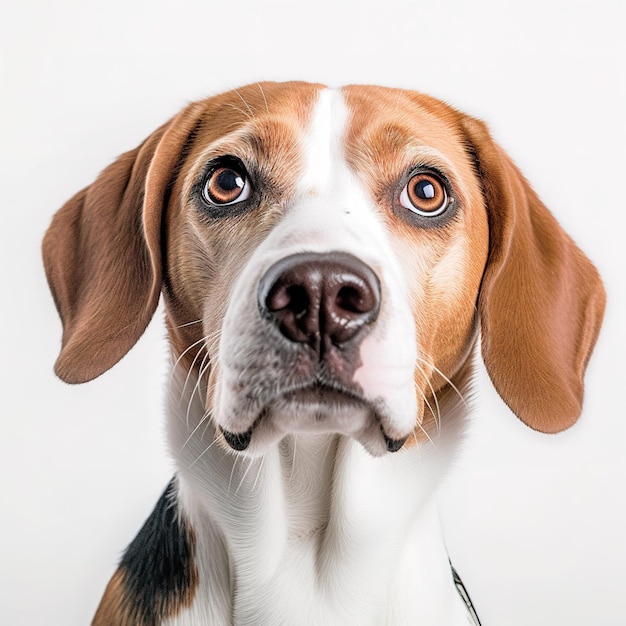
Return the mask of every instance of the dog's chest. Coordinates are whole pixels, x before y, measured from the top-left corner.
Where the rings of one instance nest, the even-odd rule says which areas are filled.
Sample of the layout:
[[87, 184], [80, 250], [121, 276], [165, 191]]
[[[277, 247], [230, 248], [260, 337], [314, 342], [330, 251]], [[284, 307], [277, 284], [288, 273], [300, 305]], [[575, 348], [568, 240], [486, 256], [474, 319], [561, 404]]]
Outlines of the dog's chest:
[[265, 584], [246, 586], [246, 591], [236, 595], [233, 622], [235, 626], [271, 625], [332, 626], [415, 626], [421, 624], [432, 626], [452, 626], [468, 623], [466, 615], [447, 583], [450, 576], [444, 549], [439, 537], [436, 519], [429, 511], [417, 522], [409, 535], [403, 542], [387, 538], [372, 537], [369, 545], [355, 544], [349, 548], [337, 546], [325, 555], [319, 538], [295, 541], [288, 547], [279, 568]]
[[[288, 438], [276, 454], [250, 464], [233, 465], [229, 478], [230, 500], [221, 500], [217, 489], [206, 491], [203, 509], [213, 511], [210, 527], [205, 524], [197, 539], [200, 581], [192, 606], [170, 624], [222, 623], [237, 626], [279, 625], [362, 626], [467, 623], [453, 590], [435, 508], [431, 496], [435, 482], [433, 465], [423, 462], [417, 449], [392, 457], [372, 458], [357, 444], [341, 437], [319, 437]], [[230, 590], [218, 593], [224, 578], [230, 579]], [[216, 549], [215, 537], [219, 536], [223, 549]]]

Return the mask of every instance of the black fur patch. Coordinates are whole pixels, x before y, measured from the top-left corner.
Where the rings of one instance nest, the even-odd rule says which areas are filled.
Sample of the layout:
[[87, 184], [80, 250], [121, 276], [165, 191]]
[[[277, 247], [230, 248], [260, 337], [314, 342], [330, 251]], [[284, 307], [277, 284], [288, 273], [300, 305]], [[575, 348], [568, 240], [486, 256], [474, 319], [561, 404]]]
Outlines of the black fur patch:
[[123, 576], [124, 596], [124, 611], [131, 622], [149, 626], [160, 624], [163, 618], [174, 613], [191, 601], [197, 579], [197, 571], [193, 561], [194, 539], [177, 507], [177, 495], [176, 480], [172, 479], [152, 513], [126, 551], [120, 563], [119, 569]]

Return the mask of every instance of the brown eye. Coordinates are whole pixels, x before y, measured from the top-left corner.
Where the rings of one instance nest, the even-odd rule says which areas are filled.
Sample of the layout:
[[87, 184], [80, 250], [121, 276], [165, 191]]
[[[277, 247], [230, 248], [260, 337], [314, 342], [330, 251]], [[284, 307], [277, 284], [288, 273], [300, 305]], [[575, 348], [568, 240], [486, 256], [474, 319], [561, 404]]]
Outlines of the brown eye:
[[449, 200], [445, 185], [437, 176], [429, 172], [421, 172], [412, 176], [401, 192], [399, 200], [402, 206], [419, 215], [427, 217], [434, 217], [443, 213], [447, 208], [449, 204]]
[[250, 182], [243, 166], [229, 166], [220, 166], [213, 170], [208, 177], [204, 186], [203, 193], [203, 197], [208, 203], [216, 205], [228, 205], [243, 201], [249, 198], [252, 190]]

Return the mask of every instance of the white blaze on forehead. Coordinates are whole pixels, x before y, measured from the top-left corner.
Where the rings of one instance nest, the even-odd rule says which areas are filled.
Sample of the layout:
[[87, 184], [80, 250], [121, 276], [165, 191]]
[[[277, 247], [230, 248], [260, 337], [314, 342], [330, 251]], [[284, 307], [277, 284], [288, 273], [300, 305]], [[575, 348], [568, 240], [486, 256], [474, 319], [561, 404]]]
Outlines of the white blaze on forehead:
[[291, 208], [288, 216], [277, 230], [281, 245], [288, 240], [296, 241], [312, 250], [342, 250], [353, 254], [366, 262], [379, 257], [378, 251], [385, 249], [386, 236], [376, 207], [367, 188], [351, 168], [346, 157], [345, 139], [351, 115], [342, 91], [338, 89], [322, 89], [312, 110], [310, 120], [302, 141], [304, 169], [298, 182], [298, 198]]
[[337, 167], [345, 166], [343, 142], [349, 113], [341, 91], [334, 89], [325, 89], [320, 92], [318, 100], [314, 107], [311, 122], [304, 142], [305, 158], [305, 166], [303, 175], [301, 179], [301, 188], [304, 193], [314, 193], [322, 191], [333, 181]]
[[366, 262], [373, 260], [384, 246], [385, 235], [377, 208], [370, 195], [369, 191], [350, 166], [346, 157], [345, 138], [351, 115], [341, 90], [335, 89], [322, 89], [312, 108], [308, 123], [301, 139], [303, 168], [297, 182], [295, 198], [279, 224], [275, 227], [263, 246], [271, 254], [285, 255], [303, 250], [325, 252], [332, 250], [340, 250], [351, 253]]

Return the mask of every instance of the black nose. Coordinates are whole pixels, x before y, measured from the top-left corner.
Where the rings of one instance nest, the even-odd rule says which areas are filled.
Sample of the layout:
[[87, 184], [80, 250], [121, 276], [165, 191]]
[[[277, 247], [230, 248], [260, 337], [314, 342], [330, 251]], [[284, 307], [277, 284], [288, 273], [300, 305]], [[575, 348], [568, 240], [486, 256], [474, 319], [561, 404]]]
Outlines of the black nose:
[[260, 281], [258, 291], [258, 303], [261, 313], [276, 325], [284, 337], [295, 343], [307, 343], [320, 353], [330, 344], [340, 347], [356, 337], [366, 327], [376, 320], [380, 306], [380, 282], [372, 269], [351, 255], [338, 252], [324, 253], [300, 253], [282, 259], [269, 268]]

